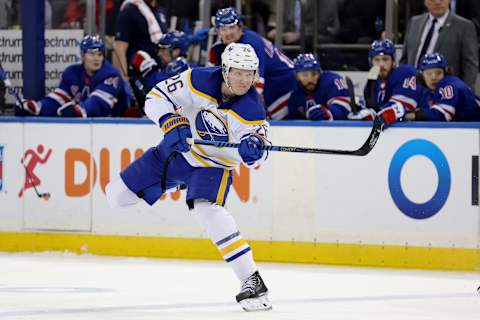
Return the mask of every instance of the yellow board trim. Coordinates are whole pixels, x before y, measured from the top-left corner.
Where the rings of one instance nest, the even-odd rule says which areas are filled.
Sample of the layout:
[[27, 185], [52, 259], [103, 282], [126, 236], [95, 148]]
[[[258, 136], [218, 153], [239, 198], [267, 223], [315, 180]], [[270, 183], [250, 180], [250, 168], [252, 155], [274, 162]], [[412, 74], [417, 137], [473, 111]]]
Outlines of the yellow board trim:
[[[256, 261], [307, 263], [399, 268], [462, 271], [480, 271], [480, 249], [419, 247], [357, 244], [323, 243], [317, 243], [278, 241], [249, 241]], [[68, 252], [116, 256], [134, 256], [162, 258], [207, 259], [218, 260], [222, 259], [215, 247], [208, 239], [178, 238], [166, 238], [135, 236], [119, 236], [59, 233], [3, 232], [0, 236], [0, 251], [15, 252], [70, 251]]]
[[200, 96], [207, 99], [212, 102], [216, 105], [218, 105], [218, 101], [213, 97], [202, 92], [196, 89], [193, 85], [191, 81], [191, 77], [192, 69], [190, 69], [187, 74], [187, 79], [189, 87], [191, 90], [191, 91]]
[[229, 109], [228, 110], [224, 110], [228, 113], [234, 116], [236, 119], [245, 124], [256, 125], [261, 125], [265, 123], [267, 121], [263, 120], [257, 120], [253, 121], [247, 120], [243, 118], [235, 112], [233, 110]]
[[248, 244], [244, 239], [240, 239], [238, 240], [232, 244], [222, 249], [219, 249], [220, 253], [224, 256], [230, 253], [236, 249], [244, 245], [248, 245]]
[[225, 194], [227, 187], [228, 180], [230, 172], [229, 170], [224, 169], [221, 182], [219, 188], [217, 195], [216, 202], [218, 205], [223, 206], [224, 202]]

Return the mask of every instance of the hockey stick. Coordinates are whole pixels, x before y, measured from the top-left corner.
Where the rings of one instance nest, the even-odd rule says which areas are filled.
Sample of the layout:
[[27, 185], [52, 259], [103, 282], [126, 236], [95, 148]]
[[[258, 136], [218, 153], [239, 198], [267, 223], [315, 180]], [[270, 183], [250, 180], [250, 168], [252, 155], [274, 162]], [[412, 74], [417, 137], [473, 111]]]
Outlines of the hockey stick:
[[[359, 149], [355, 150], [320, 149], [314, 148], [295, 147], [287, 146], [262, 146], [262, 150], [285, 152], [303, 153], [320, 154], [345, 155], [364, 156], [368, 154], [374, 147], [381, 133], [383, 124], [377, 115], [374, 120], [372, 129], [367, 139]], [[201, 140], [188, 138], [186, 142], [190, 144], [205, 145], [219, 147], [238, 148], [240, 144], [238, 143], [232, 143], [217, 141]]]
[[367, 107], [372, 107], [375, 111], [379, 111], [379, 108], [377, 104], [377, 100], [375, 96], [375, 84], [380, 72], [380, 68], [377, 66], [372, 66], [367, 75], [367, 93], [368, 95], [369, 96], [365, 97], [367, 105]]
[[355, 100], [355, 94], [353, 82], [350, 77], [346, 76], [345, 78], [347, 85], [348, 92], [350, 97], [350, 103], [351, 109], [354, 114], [357, 114], [358, 112], [358, 107]]

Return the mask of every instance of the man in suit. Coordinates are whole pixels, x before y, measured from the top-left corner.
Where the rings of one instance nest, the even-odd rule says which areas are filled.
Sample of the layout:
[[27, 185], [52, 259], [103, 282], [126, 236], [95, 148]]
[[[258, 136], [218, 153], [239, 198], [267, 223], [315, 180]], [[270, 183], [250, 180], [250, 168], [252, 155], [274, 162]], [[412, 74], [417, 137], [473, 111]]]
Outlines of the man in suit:
[[403, 53], [400, 62], [411, 64], [418, 68], [418, 63], [420, 59], [425, 53], [440, 52], [447, 58], [454, 74], [460, 78], [470, 86], [470, 88], [474, 88], [478, 69], [478, 47], [477, 36], [474, 24], [470, 21], [450, 12], [449, 8], [450, 0], [424, 0], [424, 3], [428, 10], [428, 13], [415, 16], [410, 19], [405, 36]]

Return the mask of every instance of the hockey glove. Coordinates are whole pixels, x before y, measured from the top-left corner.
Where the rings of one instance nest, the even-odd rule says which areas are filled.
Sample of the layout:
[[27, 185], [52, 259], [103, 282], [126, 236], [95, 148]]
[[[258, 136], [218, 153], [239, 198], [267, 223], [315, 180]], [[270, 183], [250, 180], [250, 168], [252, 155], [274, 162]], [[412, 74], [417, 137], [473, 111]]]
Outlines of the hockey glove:
[[131, 65], [134, 71], [139, 74], [144, 78], [147, 77], [152, 70], [156, 70], [158, 66], [156, 61], [146, 52], [140, 50], [135, 53], [132, 58]]
[[361, 120], [370, 121], [374, 119], [376, 114], [375, 110], [374, 110], [370, 108], [366, 108], [358, 111], [356, 114], [352, 112], [347, 115], [347, 118], [350, 120]]
[[181, 153], [188, 152], [190, 149], [190, 144], [187, 143], [187, 138], [192, 138], [192, 135], [188, 118], [180, 115], [176, 115], [169, 113], [169, 114], [162, 116], [159, 121], [162, 130], [164, 134], [164, 138], [161, 144], [167, 148]]
[[205, 40], [208, 38], [209, 28], [201, 28], [194, 34], [188, 37], [189, 42], [190, 44], [194, 44]]
[[264, 144], [262, 138], [257, 135], [252, 134], [241, 140], [238, 151], [244, 163], [248, 165], [252, 165], [253, 164], [262, 157], [264, 152], [261, 148]]
[[86, 118], [87, 114], [85, 110], [81, 105], [77, 104], [73, 101], [71, 101], [63, 105], [58, 109], [57, 110], [57, 115], [61, 117], [77, 117]]
[[390, 125], [396, 122], [397, 121], [402, 121], [405, 114], [405, 110], [402, 104], [398, 102], [395, 102], [394, 104], [388, 107], [381, 110], [378, 114], [385, 125]]
[[27, 99], [21, 101], [21, 105], [19, 105], [19, 107], [24, 115], [30, 115], [32, 116], [39, 115], [42, 106], [41, 103], [34, 100]]
[[333, 117], [330, 111], [324, 106], [320, 104], [310, 107], [307, 111], [307, 119], [314, 120], [333, 120]]

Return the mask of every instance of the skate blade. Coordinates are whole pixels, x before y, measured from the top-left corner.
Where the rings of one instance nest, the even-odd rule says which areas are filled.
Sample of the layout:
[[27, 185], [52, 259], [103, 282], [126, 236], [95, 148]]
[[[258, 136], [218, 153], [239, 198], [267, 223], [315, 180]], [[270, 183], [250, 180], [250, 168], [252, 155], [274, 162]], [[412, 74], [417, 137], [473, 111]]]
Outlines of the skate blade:
[[261, 311], [267, 311], [272, 309], [272, 306], [266, 294], [257, 298], [255, 298], [245, 299], [239, 302], [242, 307], [244, 311], [250, 312]]

